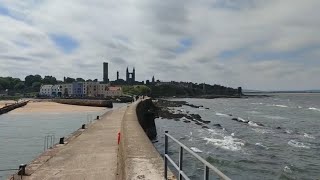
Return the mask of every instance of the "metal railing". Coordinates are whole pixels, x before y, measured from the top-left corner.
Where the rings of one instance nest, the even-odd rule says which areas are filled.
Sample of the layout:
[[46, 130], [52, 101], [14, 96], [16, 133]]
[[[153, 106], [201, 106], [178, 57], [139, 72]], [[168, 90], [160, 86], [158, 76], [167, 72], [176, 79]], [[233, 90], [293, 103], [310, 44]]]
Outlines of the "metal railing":
[[[185, 149], [188, 152], [198, 160], [203, 163], [204, 167], [204, 180], [209, 180], [209, 170], [211, 170], [218, 176], [222, 179], [225, 180], [232, 180], [224, 174], [215, 167], [205, 160], [198, 155], [186, 146], [173, 137], [169, 134], [168, 135], [168, 131], [165, 131], [165, 145], [164, 164], [164, 176], [166, 180], [168, 179], [168, 160], [178, 172], [178, 179], [180, 180], [184, 179], [186, 180], [190, 180], [190, 178], [184, 173], [183, 168], [183, 153]], [[178, 165], [172, 160], [168, 154], [168, 137], [171, 139], [180, 146], [179, 157], [179, 165]]]
[[52, 148], [55, 142], [55, 136], [53, 135], [47, 135], [46, 137], [45, 135], [44, 142], [44, 151], [46, 151], [48, 149]]

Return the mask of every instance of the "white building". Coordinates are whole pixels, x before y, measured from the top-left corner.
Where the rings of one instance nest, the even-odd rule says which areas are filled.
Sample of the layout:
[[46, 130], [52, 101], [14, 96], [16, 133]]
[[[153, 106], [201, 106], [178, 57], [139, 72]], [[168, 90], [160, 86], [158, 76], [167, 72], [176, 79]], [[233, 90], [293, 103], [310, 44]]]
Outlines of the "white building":
[[52, 96], [52, 86], [54, 85], [41, 85], [40, 90], [40, 91], [39, 95], [42, 96]]
[[70, 82], [70, 84], [61, 84], [62, 89], [61, 90], [62, 96], [69, 97], [67, 96], [72, 96], [73, 94], [73, 86]]
[[57, 96], [60, 97], [63, 95], [62, 92], [62, 85], [60, 84], [56, 85], [53, 85], [52, 88], [52, 96], [57, 97]]

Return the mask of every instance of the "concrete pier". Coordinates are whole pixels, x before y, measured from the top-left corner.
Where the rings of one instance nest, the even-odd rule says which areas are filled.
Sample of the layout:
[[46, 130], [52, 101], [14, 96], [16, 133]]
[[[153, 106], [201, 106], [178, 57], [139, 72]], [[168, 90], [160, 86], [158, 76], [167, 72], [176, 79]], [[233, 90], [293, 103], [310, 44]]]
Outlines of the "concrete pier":
[[49, 180], [67, 179], [69, 180], [92, 179], [92, 180], [99, 179], [107, 179], [109, 180], [116, 179], [117, 172], [117, 151], [118, 153], [117, 135], [120, 130], [122, 120], [126, 107], [118, 109], [110, 112], [99, 120], [97, 120], [92, 124], [80, 135], [69, 142], [69, 143], [58, 148], [58, 152], [50, 159], [33, 172], [30, 176], [24, 176], [22, 180], [40, 180], [44, 179]]
[[[22, 180], [79, 180], [83, 179], [88, 180], [145, 180], [149, 179], [156, 180], [160, 180], [164, 179], [164, 164], [163, 160], [145, 133], [146, 129], [141, 128], [141, 122], [144, 128], [146, 121], [139, 121], [138, 118], [144, 115], [148, 110], [151, 100], [143, 101], [139, 100], [127, 106], [115, 110], [109, 111], [91, 124], [87, 125], [85, 129], [81, 128], [65, 140], [64, 144], [59, 144], [45, 152], [36, 159], [26, 166], [26, 176], [23, 176]], [[175, 179], [171, 172], [169, 172], [170, 179]], [[22, 179], [17, 174], [14, 179], [17, 180]], [[139, 104], [139, 111], [136, 110]]]

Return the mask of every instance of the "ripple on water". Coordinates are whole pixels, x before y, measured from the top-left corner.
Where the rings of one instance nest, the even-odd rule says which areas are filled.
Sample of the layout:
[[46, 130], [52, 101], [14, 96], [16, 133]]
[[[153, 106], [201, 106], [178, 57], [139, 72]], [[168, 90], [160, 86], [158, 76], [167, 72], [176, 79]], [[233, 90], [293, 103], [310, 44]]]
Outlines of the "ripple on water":
[[301, 142], [299, 142], [295, 140], [291, 140], [288, 142], [288, 146], [289, 145], [293, 147], [298, 148], [310, 149], [310, 145], [309, 147], [308, 145]]

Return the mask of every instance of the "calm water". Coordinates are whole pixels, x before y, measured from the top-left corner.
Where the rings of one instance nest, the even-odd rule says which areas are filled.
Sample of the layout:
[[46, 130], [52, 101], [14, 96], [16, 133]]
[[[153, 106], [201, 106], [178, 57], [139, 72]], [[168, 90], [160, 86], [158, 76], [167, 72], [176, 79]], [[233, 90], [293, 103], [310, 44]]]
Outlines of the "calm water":
[[[60, 138], [68, 135], [80, 128], [83, 123], [87, 123], [98, 115], [101, 115], [112, 109], [105, 109], [105, 110], [93, 112], [88, 112], [48, 113], [9, 113], [0, 116], [0, 169], [18, 168], [19, 164], [27, 164], [44, 151], [44, 137], [47, 135], [54, 135], [57, 143]], [[4, 179], [16, 171], [9, 172], [7, 171], [0, 171], [0, 180]], [[114, 104], [114, 108], [120, 107], [126, 104]]]
[[[199, 155], [217, 167], [223, 172], [233, 179], [320, 179], [320, 98], [320, 94], [277, 94], [269, 98], [229, 99], [181, 99], [197, 105], [203, 105], [210, 108], [209, 110], [192, 108], [184, 106], [176, 109], [181, 109], [190, 113], [197, 113], [201, 115], [203, 119], [211, 121], [208, 125], [209, 129], [203, 129], [199, 126], [192, 123], [163, 119], [157, 119], [156, 122], [159, 142], [154, 144], [161, 153], [165, 150], [163, 145], [164, 139], [163, 132], [166, 130], [175, 137], [189, 147], [197, 148], [203, 152], [198, 152]], [[191, 179], [202, 179], [203, 169], [202, 165], [185, 153], [186, 163], [183, 165]], [[171, 144], [169, 147], [170, 154], [178, 161], [178, 147]], [[236, 117], [251, 121], [249, 124], [232, 121], [232, 118], [226, 114], [231, 114]], [[221, 124], [224, 129], [218, 129], [212, 125], [216, 123]], [[255, 123], [262, 123], [264, 127], [257, 126]], [[281, 126], [281, 130], [276, 128]]]

